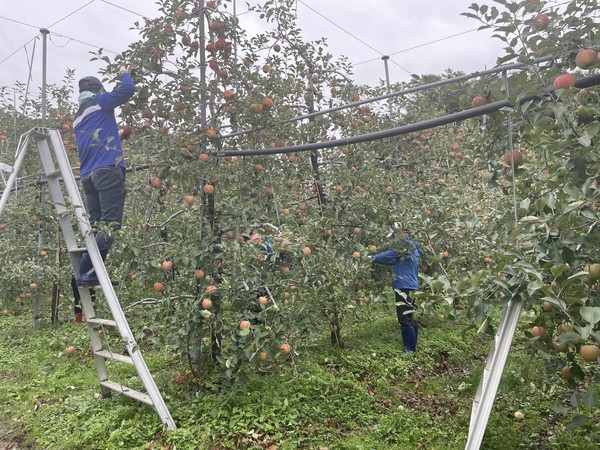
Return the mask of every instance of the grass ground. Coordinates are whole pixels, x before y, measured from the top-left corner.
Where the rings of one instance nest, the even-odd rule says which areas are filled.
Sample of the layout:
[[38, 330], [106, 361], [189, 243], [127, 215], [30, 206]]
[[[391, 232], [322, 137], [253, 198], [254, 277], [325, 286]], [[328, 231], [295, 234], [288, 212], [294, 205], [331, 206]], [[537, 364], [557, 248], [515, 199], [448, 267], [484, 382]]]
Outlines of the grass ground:
[[[434, 321], [422, 323], [417, 356], [404, 355], [398, 326], [391, 314], [345, 329], [345, 349], [330, 348], [325, 335], [322, 342], [296, 356], [292, 365], [270, 373], [250, 375], [245, 395], [222, 405], [211, 388], [173, 383], [173, 375], [187, 370], [184, 362], [171, 360], [169, 355], [142, 347], [148, 364], [178, 426], [175, 432], [164, 432], [153, 410], [119, 395], [106, 399], [100, 398], [96, 376], [85, 327], [72, 322], [53, 327], [45, 325], [38, 331], [31, 331], [31, 319], [26, 317], [0, 317], [0, 446], [37, 449], [236, 449], [462, 449], [466, 444], [472, 403], [491, 343], [491, 336], [478, 336], [472, 327]], [[599, 411], [597, 405], [585, 413], [593, 419], [576, 428], [570, 427], [572, 418], [583, 411], [570, 405], [576, 386], [544, 371], [542, 360], [533, 354], [530, 343], [523, 333], [517, 333], [484, 438], [483, 449], [598, 449], [600, 442]], [[63, 352], [68, 344], [78, 348], [74, 357], [67, 357]], [[118, 376], [125, 381], [133, 375], [124, 371]], [[516, 410], [523, 412], [524, 420], [514, 419]]]

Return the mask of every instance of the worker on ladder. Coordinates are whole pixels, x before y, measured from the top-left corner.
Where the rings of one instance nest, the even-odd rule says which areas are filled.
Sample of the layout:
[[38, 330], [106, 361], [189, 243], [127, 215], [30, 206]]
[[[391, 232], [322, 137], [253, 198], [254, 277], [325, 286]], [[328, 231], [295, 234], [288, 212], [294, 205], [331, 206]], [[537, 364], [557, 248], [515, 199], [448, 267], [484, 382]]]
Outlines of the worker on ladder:
[[[86, 203], [90, 223], [92, 227], [100, 222], [111, 226], [114, 231], [120, 229], [122, 220], [126, 193], [125, 178], [125, 166], [119, 132], [114, 112], [115, 108], [127, 102], [135, 92], [135, 85], [129, 68], [124, 67], [120, 69], [121, 84], [111, 92], [106, 92], [100, 80], [92, 75], [79, 80], [79, 108], [74, 120], [73, 125], [79, 155], [81, 180], [86, 199]], [[100, 284], [88, 253], [84, 253], [81, 258], [79, 269], [75, 275], [77, 286], [94, 286]], [[114, 239], [110, 234], [96, 230], [95, 239], [103, 260], [105, 259]]]

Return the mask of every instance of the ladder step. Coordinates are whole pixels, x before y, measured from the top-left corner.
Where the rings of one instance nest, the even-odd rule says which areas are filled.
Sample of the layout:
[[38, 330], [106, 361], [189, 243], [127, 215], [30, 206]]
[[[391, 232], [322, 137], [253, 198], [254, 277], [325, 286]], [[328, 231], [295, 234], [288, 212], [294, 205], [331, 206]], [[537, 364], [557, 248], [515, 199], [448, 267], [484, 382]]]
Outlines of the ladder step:
[[117, 325], [115, 321], [114, 320], [97, 318], [90, 318], [86, 320], [88, 324], [89, 323], [101, 325], [116, 327]]
[[122, 394], [137, 400], [148, 405], [153, 406], [153, 403], [149, 395], [132, 389], [115, 382], [107, 380], [105, 381], [101, 381], [100, 385], [111, 390]]
[[55, 208], [58, 216], [61, 217], [66, 216], [73, 213], [70, 209], [65, 206], [61, 205], [57, 203], [56, 205], [55, 203]]
[[58, 178], [61, 174], [60, 170], [58, 169], [56, 169], [56, 170], [46, 173], [46, 177], [49, 179], [53, 179]]
[[72, 253], [82, 253], [87, 251], [87, 248], [85, 247], [75, 247], [67, 250], [69, 251], [67, 252]]
[[105, 350], [101, 350], [96, 352], [95, 350], [94, 355], [101, 357], [108, 360], [112, 360], [131, 365], [134, 365], [132, 358], [126, 355], [115, 353]]

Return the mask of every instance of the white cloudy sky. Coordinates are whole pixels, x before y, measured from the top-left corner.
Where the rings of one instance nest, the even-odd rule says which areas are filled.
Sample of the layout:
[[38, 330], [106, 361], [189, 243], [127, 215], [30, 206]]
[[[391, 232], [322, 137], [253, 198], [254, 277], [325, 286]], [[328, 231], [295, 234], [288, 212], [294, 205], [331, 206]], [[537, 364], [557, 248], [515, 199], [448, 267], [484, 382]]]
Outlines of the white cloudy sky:
[[[447, 68], [471, 72], [493, 67], [497, 57], [502, 55], [501, 42], [492, 38], [487, 31], [472, 31], [479, 25], [473, 20], [460, 16], [474, 0], [296, 0], [299, 24], [306, 39], [327, 38], [330, 52], [336, 55], [345, 55], [355, 65], [355, 78], [359, 83], [375, 84], [386, 77], [381, 55], [391, 55], [389, 66], [391, 82], [408, 80], [410, 73], [441, 73]], [[154, 0], [0, 0], [0, 86], [14, 86], [17, 81], [26, 82], [31, 64], [31, 91], [37, 91], [42, 81], [42, 42], [38, 29], [47, 27], [50, 31], [47, 44], [47, 79], [49, 83], [59, 83], [64, 76], [67, 68], [75, 70], [78, 77], [97, 73], [98, 64], [90, 62], [90, 51], [97, 46], [117, 53], [125, 49], [129, 43], [137, 40], [137, 34], [129, 29], [135, 20], [142, 20], [140, 16], [155, 17], [158, 13]], [[260, 21], [252, 19], [251, 14], [241, 14], [241, 24], [253, 29]], [[237, 14], [247, 11], [246, 1], [236, 0]]]

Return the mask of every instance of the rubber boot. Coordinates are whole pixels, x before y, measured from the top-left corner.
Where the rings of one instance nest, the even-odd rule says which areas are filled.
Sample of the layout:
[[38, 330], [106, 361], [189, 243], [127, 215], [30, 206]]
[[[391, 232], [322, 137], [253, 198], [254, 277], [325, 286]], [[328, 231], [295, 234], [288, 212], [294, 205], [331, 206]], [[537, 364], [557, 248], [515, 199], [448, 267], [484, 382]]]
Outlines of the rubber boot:
[[412, 352], [412, 353], [416, 352], [416, 334], [413, 326], [402, 326], [401, 328], [404, 350], [406, 353]]

